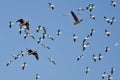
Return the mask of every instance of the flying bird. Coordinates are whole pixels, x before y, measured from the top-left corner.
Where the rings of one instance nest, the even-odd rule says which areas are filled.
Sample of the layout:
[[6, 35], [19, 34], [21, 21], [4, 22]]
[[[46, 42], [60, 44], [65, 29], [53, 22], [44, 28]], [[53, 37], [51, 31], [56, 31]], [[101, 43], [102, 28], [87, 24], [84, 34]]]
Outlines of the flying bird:
[[13, 61], [8, 61], [6, 65], [7, 66], [9, 66], [12, 62]]
[[77, 15], [72, 11], [71, 12], [71, 13], [74, 19], [74, 25], [75, 25], [83, 21], [83, 19], [78, 19]]
[[90, 19], [96, 20], [95, 19], [95, 15], [90, 14]]
[[95, 5], [94, 4], [90, 4], [86, 6], [86, 10], [89, 10], [90, 13], [95, 7]]
[[88, 40], [90, 35], [88, 35], [83, 39], [83, 43], [87, 40]]
[[22, 70], [24, 70], [27, 65], [27, 63], [25, 62], [20, 66], [22, 66]]
[[37, 60], [39, 60], [39, 56], [37, 52], [38, 51], [35, 51], [31, 49], [27, 49], [28, 54], [30, 55], [34, 55]]
[[36, 32], [38, 32], [43, 29], [40, 25], [36, 28]]
[[25, 54], [25, 53], [22, 49], [21, 52], [20, 52], [22, 56], [22, 58]]
[[102, 76], [102, 80], [107, 76], [106, 72], [103, 72]]
[[108, 23], [110, 23], [110, 18], [107, 18], [105, 15], [104, 17], [104, 21]]
[[35, 74], [35, 78], [36, 80], [40, 77], [39, 74]]
[[89, 34], [90, 34], [91, 37], [95, 31], [93, 27], [92, 29], [91, 29]]
[[37, 42], [38, 44], [42, 41], [44, 40], [40, 37], [41, 38], [38, 38]]
[[108, 80], [112, 80], [112, 76], [110, 75], [108, 75]]
[[51, 3], [50, 2], [48, 3], [50, 8], [51, 8], [53, 11], [55, 6]]
[[20, 19], [15, 22], [18, 22], [20, 23], [20, 26], [25, 26], [26, 31], [27, 30], [30, 30], [30, 26], [29, 21], [25, 21], [22, 19]]
[[52, 58], [48, 58], [48, 59], [51, 63], [56, 64], [54, 59]]
[[58, 35], [60, 35], [62, 33], [60, 29], [58, 29], [56, 33]]
[[76, 34], [73, 34], [72, 38], [75, 43], [77, 39], [78, 38]]
[[87, 74], [90, 70], [90, 68], [88, 67], [85, 68], [85, 73]]
[[113, 75], [113, 74], [115, 70], [116, 69], [112, 67], [111, 70], [111, 75]]
[[93, 54], [93, 57], [92, 57], [94, 61], [95, 63], [96, 61], [96, 60], [98, 57]]
[[110, 22], [111, 26], [116, 20], [114, 16], [111, 20], [110, 18]]
[[11, 28], [13, 26], [13, 22], [11, 21], [10, 20], [8, 26], [9, 24], [9, 28]]
[[111, 6], [116, 7], [116, 2], [115, 1], [111, 1]]
[[14, 60], [18, 59], [20, 56], [20, 54], [17, 54], [13, 55]]
[[105, 35], [110, 36], [110, 32], [106, 29], [105, 30]]
[[84, 57], [83, 55], [79, 55], [77, 58], [77, 62], [78, 61]]
[[50, 49], [50, 47], [46, 44], [40, 44], [45, 48]]
[[103, 57], [100, 52], [98, 56], [99, 62]]
[[83, 51], [91, 44], [89, 43], [85, 43], [87, 44], [83, 43], [82, 45], [82, 49]]
[[110, 49], [108, 46], [105, 48], [105, 52], [108, 52]]

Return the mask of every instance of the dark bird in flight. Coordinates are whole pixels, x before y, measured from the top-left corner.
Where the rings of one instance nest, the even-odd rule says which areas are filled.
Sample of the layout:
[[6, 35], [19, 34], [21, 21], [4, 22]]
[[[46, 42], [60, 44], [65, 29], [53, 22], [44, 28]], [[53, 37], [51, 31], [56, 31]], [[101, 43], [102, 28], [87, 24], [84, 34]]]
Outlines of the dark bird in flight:
[[18, 59], [20, 56], [20, 54], [17, 54], [13, 55], [14, 60]]
[[90, 35], [88, 35], [83, 39], [83, 43], [87, 40], [88, 40]]
[[20, 66], [22, 66], [22, 70], [24, 70], [27, 65], [27, 63], [25, 62]]
[[72, 38], [75, 43], [77, 39], [78, 38], [76, 34], [73, 34]]
[[36, 32], [38, 32], [43, 29], [40, 25], [36, 28]]
[[13, 22], [11, 21], [10, 20], [8, 26], [9, 24], [9, 28], [11, 28], [13, 26]]
[[22, 19], [20, 19], [15, 22], [18, 22], [20, 23], [20, 26], [25, 26], [26, 31], [27, 30], [30, 30], [30, 26], [29, 21], [25, 21]]
[[108, 23], [110, 23], [110, 19], [105, 16], [104, 17], [104, 21]]
[[85, 43], [87, 44], [83, 43], [82, 45], [82, 49], [83, 51], [91, 44], [89, 43]]
[[116, 7], [116, 2], [115, 1], [111, 1], [111, 6]]
[[100, 54], [102, 53], [99, 53], [98, 58], [99, 61], [104, 57]]
[[13, 61], [8, 61], [6, 65], [7, 66], [9, 66], [12, 62]]
[[93, 4], [89, 4], [88, 6], [87, 4], [86, 10], [89, 10], [90, 13], [95, 7], [95, 5]]
[[90, 34], [91, 37], [95, 31], [93, 27], [92, 29], [91, 29], [89, 34]]
[[51, 8], [53, 11], [55, 6], [51, 3], [50, 2], [48, 3], [50, 8]]
[[50, 49], [50, 47], [46, 44], [40, 44], [45, 48]]
[[48, 58], [48, 59], [51, 63], [56, 64], [54, 59], [52, 58]]
[[111, 70], [111, 75], [113, 75], [113, 74], [115, 70], [116, 69], [112, 67]]
[[58, 29], [56, 33], [58, 35], [60, 35], [62, 33], [60, 29]]
[[108, 75], [108, 80], [112, 80], [112, 76], [110, 75]]
[[95, 19], [95, 15], [90, 14], [90, 19], [96, 20]]
[[34, 55], [37, 60], [39, 60], [39, 56], [37, 52], [38, 51], [30, 50], [32, 49], [27, 49], [28, 54], [30, 55]]
[[111, 26], [116, 20], [114, 16], [111, 20], [110, 18], [110, 22]]
[[106, 72], [105, 71], [102, 75], [102, 80], [107, 76]]
[[90, 68], [88, 67], [85, 68], [85, 73], [87, 74], [90, 70]]
[[84, 20], [82, 19], [78, 19], [77, 15], [72, 11], [71, 12], [71, 13], [74, 19], [74, 25], [75, 25], [81, 22], [82, 21]]
[[79, 55], [77, 58], [77, 62], [78, 61], [84, 57], [83, 55]]
[[110, 36], [110, 32], [106, 29], [105, 30], [105, 35]]
[[20, 53], [22, 56], [22, 58], [25, 54], [25, 53], [22, 49]]
[[37, 43], [39, 44], [43, 39], [40, 37], [39, 39], [38, 37]]
[[96, 60], [98, 57], [93, 54], [93, 57], [92, 57], [94, 61], [95, 63], [96, 61]]
[[35, 74], [35, 78], [36, 80], [40, 77], [39, 74]]
[[110, 49], [108, 46], [105, 48], [105, 52], [108, 52]]

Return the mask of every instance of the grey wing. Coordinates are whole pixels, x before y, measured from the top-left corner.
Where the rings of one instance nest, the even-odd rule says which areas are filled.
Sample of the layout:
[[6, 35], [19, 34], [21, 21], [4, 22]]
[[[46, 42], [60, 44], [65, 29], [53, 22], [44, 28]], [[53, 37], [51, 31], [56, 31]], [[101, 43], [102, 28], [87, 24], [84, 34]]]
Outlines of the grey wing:
[[73, 17], [76, 22], [79, 21], [78, 17], [76, 15], [72, 10], [71, 13]]

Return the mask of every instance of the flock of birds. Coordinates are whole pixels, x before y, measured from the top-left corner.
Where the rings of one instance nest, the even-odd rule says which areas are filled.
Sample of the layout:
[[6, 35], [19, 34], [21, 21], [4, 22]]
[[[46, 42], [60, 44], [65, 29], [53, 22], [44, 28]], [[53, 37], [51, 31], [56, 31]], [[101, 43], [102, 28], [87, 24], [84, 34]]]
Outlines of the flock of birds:
[[[30, 32], [31, 28], [30, 26], [30, 22], [23, 19], [18, 19], [17, 21], [16, 19], [16, 24], [19, 23], [19, 32], [20, 36], [23, 32], [24, 36], [24, 39], [31, 37], [32, 39], [36, 39], [36, 37], [31, 33]], [[40, 32], [39, 31], [43, 32], [40, 37], [36, 40], [38, 44], [40, 44], [40, 42], [42, 47], [43, 46], [45, 48], [50, 49], [49, 45], [42, 43], [41, 42], [46, 38], [51, 40], [54, 41], [54, 38], [49, 34], [47, 32], [48, 29], [46, 27], [38, 25], [36, 28], [36, 33]], [[23, 58], [26, 55], [30, 55], [34, 56], [36, 60], [39, 60], [39, 54], [36, 50], [30, 49], [26, 49], [26, 51], [21, 50], [19, 53], [20, 54], [16, 54], [12, 55], [13, 57], [13, 59], [7, 62], [6, 65], [7, 66], [8, 66], [15, 60], [22, 56]], [[95, 31], [95, 29], [93, 28], [88, 32], [90, 33], [86, 36], [84, 38], [82, 42], [82, 50], [85, 51], [86, 49], [90, 44], [90, 43], [86, 41], [91, 37], [92, 37]], [[74, 21], [73, 25], [76, 25], [82, 23], [83, 19], [79, 19], [74, 11], [71, 11], [71, 14], [65, 14], [65, 16], [72, 16]], [[105, 79], [106, 76], [107, 78], [107, 80], [111, 80], [113, 76], [115, 69], [113, 66], [110, 71], [111, 74], [107, 74], [107, 72], [103, 72], [101, 75], [101, 79]], [[104, 21], [111, 25], [116, 21], [115, 17], [109, 18], [105, 16], [104, 17]], [[99, 62], [100, 61], [102, 60], [103, 56], [100, 52], [97, 57], [94, 53], [92, 56], [93, 61], [96, 62], [98, 58]], [[93, 4], [89, 4], [86, 6], [86, 10], [88, 10], [89, 12], [93, 12], [92, 11], [95, 7], [95, 5]], [[78, 37], [76, 34], [73, 34], [72, 37], [73, 42], [76, 42]], [[23, 62], [23, 64], [21, 64], [21, 69], [24, 70], [26, 68], [27, 64], [26, 62]], [[85, 9], [81, 8], [76, 9], [79, 11], [81, 15], [84, 15], [84, 13], [83, 13]], [[56, 60], [55, 62], [54, 58], [48, 58], [49, 61], [55, 65], [56, 65]], [[85, 55], [79, 55], [76, 59], [76, 61], [80, 61], [84, 56]], [[48, 4], [51, 9], [54, 10], [55, 8], [54, 4], [53, 4], [49, 2]], [[111, 31], [110, 33], [106, 28], [105, 31], [104, 30], [106, 36], [110, 37], [110, 35]], [[58, 35], [58, 36], [62, 34], [61, 29], [59, 29], [56, 31], [56, 35]], [[108, 47], [107, 45], [103, 51], [107, 53], [110, 49], [109, 45]], [[88, 74], [91, 69], [87, 66], [85, 69], [85, 73]], [[14, 24], [11, 20], [9, 23], [9, 28], [13, 28]], [[90, 14], [90, 19], [96, 20], [95, 15]], [[116, 7], [116, 3], [115, 1], [111, 1], [111, 6]], [[39, 79], [40, 75], [37, 73], [36, 72], [35, 77], [36, 80]], [[118, 45], [117, 43], [116, 46]]]

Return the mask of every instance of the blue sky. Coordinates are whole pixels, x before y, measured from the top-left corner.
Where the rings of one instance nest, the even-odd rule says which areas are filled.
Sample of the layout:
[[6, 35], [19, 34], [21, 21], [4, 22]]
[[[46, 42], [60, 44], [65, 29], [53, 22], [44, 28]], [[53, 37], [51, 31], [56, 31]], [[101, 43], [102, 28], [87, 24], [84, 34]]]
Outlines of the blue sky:
[[[120, 1], [118, 0], [113, 0], [117, 3], [115, 9], [111, 4], [111, 0], [70, 0], [72, 1], [64, 0], [35, 0], [37, 1], [29, 0], [19, 0], [21, 1], [13, 0], [1, 0], [0, 3], [0, 13], [0, 25], [1, 23], [0, 36], [1, 36], [0, 41], [1, 46], [0, 53], [0, 65], [1, 63], [0, 70], [1, 74], [0, 79], [8, 80], [35, 80], [35, 75], [37, 72], [40, 76], [41, 77], [37, 80], [72, 80], [97, 80], [101, 80], [101, 76], [104, 71], [109, 75], [110, 74], [110, 70], [113, 66], [116, 69], [114, 74], [112, 75], [113, 79], [113, 80], [117, 80], [120, 79], [119, 72], [120, 74], [120, 65], [118, 61], [119, 59], [120, 53], [119, 55], [120, 49], [120, 39], [119, 34], [120, 26], [119, 28], [120, 22], [119, 24], [120, 18], [120, 12], [118, 11], [120, 7]], [[19, 27], [19, 23], [16, 23], [16, 20], [20, 19], [22, 18], [27, 21], [28, 19], [30, 22], [30, 30], [29, 32], [33, 34], [35, 36], [35, 40], [29, 37], [25, 39], [23, 38], [24, 32], [20, 35], [18, 32]], [[12, 64], [7, 67], [6, 65], [9, 60], [13, 59], [12, 55], [18, 53], [22, 50], [27, 54], [27, 52], [26, 48], [29, 48], [37, 51], [40, 58], [38, 62], [33, 56], [27, 55], [16, 60], [14, 60]], [[45, 26], [47, 29], [47, 33], [51, 35], [55, 40], [54, 41], [47, 39], [43, 40], [40, 44], [37, 44], [37, 39], [42, 33], [40, 30], [37, 34], [35, 30], [38, 25]], [[83, 40], [85, 36], [87, 36], [92, 28], [96, 29], [93, 35], [91, 38], [86, 41], [90, 43], [90, 46], [84, 51], [82, 51], [82, 40]], [[73, 21], [74, 21], [72, 16], [64, 16], [64, 14], [70, 14], [71, 10], [75, 12], [75, 13], [79, 18], [84, 20], [80, 24], [74, 25], [73, 26]], [[115, 17], [116, 21], [111, 25], [104, 21], [104, 16], [108, 17], [109, 18]], [[100, 61], [97, 60], [96, 62], [93, 61], [92, 56], [94, 54], [97, 56], [100, 52], [103, 56], [103, 59]], [[85, 9], [88, 4], [92, 4], [96, 5], [92, 12], [89, 12], [89, 11]], [[81, 16], [77, 10], [81, 6], [84, 10], [84, 14], [82, 15]], [[27, 62], [27, 66], [24, 71], [21, 69], [21, 65], [23, 62]], [[77, 34], [78, 38], [76, 42], [73, 42], [72, 37], [73, 34]], [[55, 5], [55, 9], [54, 10], [50, 9], [48, 3], [50, 2]], [[42, 46], [41, 47], [41, 43], [47, 44], [50, 46], [50, 50], [47, 49]], [[106, 36], [104, 30], [106, 29], [111, 32], [111, 33], [110, 37]], [[84, 55], [84, 58], [79, 61], [76, 61], [77, 56], [82, 55], [80, 54]], [[51, 57], [55, 59], [56, 65], [52, 64], [48, 59], [48, 58], [52, 58]], [[104, 49], [106, 46], [110, 46], [110, 50], [106, 53], [105, 54]], [[95, 20], [90, 19], [89, 14], [94, 14], [96, 18]], [[60, 29], [62, 33], [62, 34], [58, 36], [55, 34], [58, 29]], [[85, 69], [87, 66], [91, 69], [88, 74], [85, 73]], [[11, 29], [8, 25], [9, 21], [11, 21], [14, 23]], [[118, 45], [114, 46], [115, 43], [118, 43]], [[107, 80], [107, 77], [104, 79]]]

